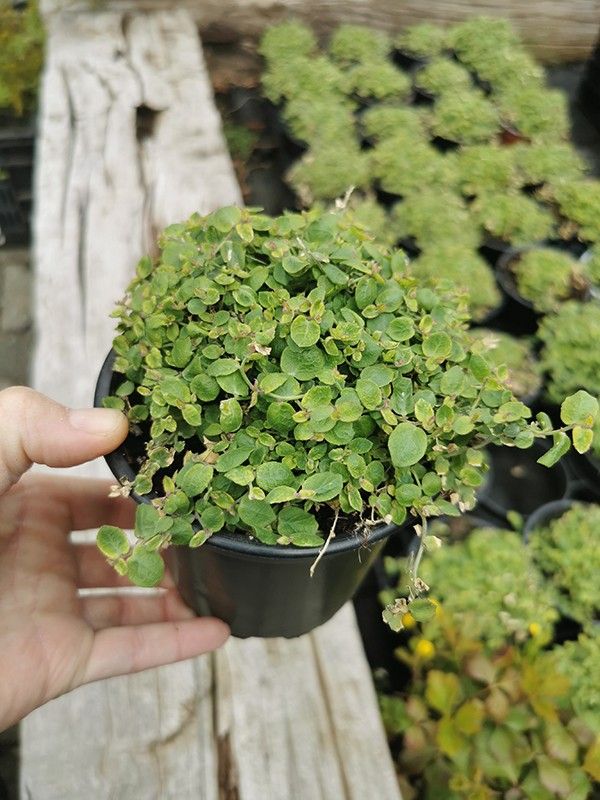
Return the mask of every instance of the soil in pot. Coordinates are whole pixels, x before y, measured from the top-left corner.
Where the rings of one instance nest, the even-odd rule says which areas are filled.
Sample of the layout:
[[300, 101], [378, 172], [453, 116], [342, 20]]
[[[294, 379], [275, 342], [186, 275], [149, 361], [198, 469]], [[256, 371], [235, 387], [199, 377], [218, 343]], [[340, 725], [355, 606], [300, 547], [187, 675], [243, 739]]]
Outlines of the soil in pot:
[[[245, 533], [233, 534], [214, 533], [202, 546], [195, 548], [177, 546], [166, 549], [165, 558], [184, 601], [200, 616], [216, 616], [228, 623], [235, 637], [295, 637], [306, 633], [330, 619], [354, 594], [365, 577], [388, 537], [399, 530], [394, 524], [357, 529], [354, 520], [340, 518], [336, 535], [311, 578], [310, 569], [319, 554], [320, 549], [265, 545]], [[124, 444], [105, 458], [110, 468], [119, 482], [133, 480], [146, 447], [141, 427], [130, 433]], [[94, 400], [96, 407], [115, 389], [121, 379], [111, 371], [115, 353], [111, 350], [100, 372]], [[149, 503], [154, 493], [141, 497], [132, 492], [131, 496], [139, 503]], [[329, 530], [330, 520], [320, 519], [323, 530]], [[157, 472], [156, 481], [162, 480]]]
[[551, 501], [568, 497], [571, 486], [571, 477], [566, 467], [560, 463], [549, 469], [537, 463], [537, 459], [546, 451], [541, 444], [535, 444], [529, 451], [505, 447], [491, 447], [486, 451], [490, 461], [489, 479], [478, 494], [479, 506], [503, 521], [509, 511], [516, 511], [524, 517], [528, 516], [541, 506]]

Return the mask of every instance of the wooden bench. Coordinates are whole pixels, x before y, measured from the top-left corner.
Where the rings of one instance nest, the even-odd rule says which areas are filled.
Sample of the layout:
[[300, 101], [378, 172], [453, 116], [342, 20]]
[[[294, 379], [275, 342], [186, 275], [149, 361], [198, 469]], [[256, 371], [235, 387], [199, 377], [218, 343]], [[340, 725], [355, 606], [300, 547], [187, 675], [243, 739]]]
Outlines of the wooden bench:
[[[90, 406], [96, 374], [114, 334], [108, 314], [130, 278], [137, 258], [152, 246], [156, 233], [167, 223], [241, 199], [225, 147], [193, 19], [184, 9], [128, 14], [107, 11], [59, 13], [49, 16], [48, 59], [42, 88], [35, 213], [35, 313], [37, 328], [34, 386], [68, 405]], [[352, 606], [348, 605], [324, 627], [298, 640], [231, 640], [221, 652], [187, 662], [87, 686], [31, 714], [22, 724], [21, 796], [25, 800], [292, 800], [401, 800]], [[108, 474], [103, 462], [92, 465], [94, 474]]]

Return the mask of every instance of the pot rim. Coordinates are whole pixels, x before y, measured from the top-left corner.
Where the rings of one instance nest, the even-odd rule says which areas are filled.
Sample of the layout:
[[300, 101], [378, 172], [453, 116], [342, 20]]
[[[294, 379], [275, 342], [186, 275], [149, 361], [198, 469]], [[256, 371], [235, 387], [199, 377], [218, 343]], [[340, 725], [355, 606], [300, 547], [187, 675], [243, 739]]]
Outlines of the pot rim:
[[[216, 532], [201, 547], [212, 547], [232, 552], [256, 557], [315, 560], [323, 548], [320, 547], [297, 547], [293, 545], [267, 545], [242, 533], [226, 534]], [[409, 517], [403, 525], [381, 523], [370, 528], [365, 528], [364, 535], [355, 534], [333, 539], [330, 543], [324, 556], [344, 553], [374, 544], [388, 537], [396, 531], [413, 523]], [[116, 480], [120, 483], [123, 478], [132, 481], [135, 477], [135, 473], [125, 457], [126, 450], [124, 444], [103, 457]], [[112, 347], [101, 367], [94, 394], [94, 407], [101, 407], [101, 400], [110, 394], [110, 386], [113, 374], [112, 366], [116, 355]], [[129, 496], [138, 504], [151, 502], [152, 496], [140, 495], [132, 491]]]

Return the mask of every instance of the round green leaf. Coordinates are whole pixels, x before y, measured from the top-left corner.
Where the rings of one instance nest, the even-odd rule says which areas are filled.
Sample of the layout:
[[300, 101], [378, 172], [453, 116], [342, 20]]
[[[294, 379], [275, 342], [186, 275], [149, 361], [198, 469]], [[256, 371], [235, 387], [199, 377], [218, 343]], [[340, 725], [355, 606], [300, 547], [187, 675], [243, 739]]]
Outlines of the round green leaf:
[[185, 465], [178, 473], [175, 479], [176, 484], [188, 497], [193, 498], [203, 493], [208, 487], [212, 479], [213, 473], [213, 469], [210, 465], [199, 462], [192, 462]]
[[318, 323], [305, 317], [300, 316], [295, 317], [290, 327], [290, 335], [295, 344], [299, 347], [303, 348], [310, 347], [318, 341], [320, 337], [320, 327]]
[[287, 346], [283, 351], [281, 358], [281, 368], [282, 372], [286, 373], [301, 381], [311, 380], [317, 377], [325, 365], [325, 359], [323, 353], [316, 347], [310, 347], [297, 350]]
[[162, 557], [155, 551], [151, 551], [142, 546], [138, 546], [134, 550], [131, 556], [127, 561], [127, 577], [137, 586], [149, 588], [158, 585], [164, 576], [164, 563]]
[[427, 436], [424, 430], [409, 422], [405, 422], [399, 424], [391, 433], [388, 440], [388, 446], [393, 465], [399, 468], [411, 466], [419, 462], [423, 457], [427, 449]]
[[107, 525], [103, 525], [98, 531], [96, 539], [97, 546], [106, 557], [111, 559], [115, 559], [129, 551], [129, 544], [126, 535], [122, 529], [114, 526]]
[[422, 345], [424, 354], [429, 358], [440, 360], [447, 358], [450, 354], [452, 349], [452, 339], [445, 333], [434, 333], [424, 339]]
[[591, 427], [598, 414], [599, 407], [598, 401], [587, 392], [583, 390], [579, 390], [574, 394], [566, 398], [561, 405], [561, 419], [566, 425], [575, 424], [581, 425], [587, 427]]
[[343, 479], [341, 475], [327, 471], [325, 472], [319, 472], [309, 476], [302, 484], [302, 490], [307, 490], [315, 493], [309, 498], [317, 502], [322, 502], [330, 500], [338, 496], [343, 487]]
[[278, 516], [278, 533], [282, 536], [289, 538], [295, 546], [319, 546], [323, 544], [323, 539], [318, 534], [318, 524], [314, 516], [300, 508], [296, 507], [288, 507], [281, 510]]
[[280, 462], [268, 461], [258, 466], [256, 473], [256, 484], [267, 492], [279, 486], [285, 485], [290, 486], [294, 480], [293, 474], [290, 469]]
[[222, 428], [225, 432], [233, 432], [237, 430], [241, 427], [243, 419], [243, 414], [242, 409], [239, 403], [235, 398], [224, 400], [219, 405], [220, 411], [219, 421]]
[[276, 516], [270, 504], [265, 500], [250, 500], [246, 494], [239, 502], [238, 507], [238, 513], [241, 521], [253, 529], [266, 529], [275, 521]]
[[371, 380], [364, 378], [359, 378], [356, 383], [356, 391], [359, 398], [364, 407], [368, 410], [374, 410], [379, 408], [382, 402], [382, 395], [381, 390], [377, 384]]

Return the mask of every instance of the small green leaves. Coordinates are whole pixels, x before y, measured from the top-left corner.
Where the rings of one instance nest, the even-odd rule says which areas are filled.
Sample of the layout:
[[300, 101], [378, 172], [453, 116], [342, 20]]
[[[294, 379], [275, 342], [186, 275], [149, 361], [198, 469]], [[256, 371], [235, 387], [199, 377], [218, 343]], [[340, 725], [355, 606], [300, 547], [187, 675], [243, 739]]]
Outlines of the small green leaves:
[[153, 537], [167, 532], [173, 523], [172, 518], [160, 514], [158, 510], [152, 505], [148, 503], [143, 503], [137, 506], [135, 521], [135, 532], [137, 537], [141, 539], [147, 540]]
[[388, 440], [388, 447], [393, 465], [398, 468], [407, 467], [417, 463], [423, 458], [427, 449], [427, 435], [423, 429], [409, 422], [401, 423], [392, 431]]
[[550, 467], [554, 466], [569, 450], [571, 445], [569, 438], [564, 432], [559, 432], [554, 434], [553, 439], [553, 445], [543, 456], [538, 459], [538, 463], [542, 464], [543, 466]]
[[127, 561], [127, 576], [135, 585], [148, 588], [157, 586], [163, 578], [165, 569], [163, 560], [157, 552], [149, 550], [142, 545], [138, 545], [134, 549], [132, 554]]
[[592, 429], [575, 426], [572, 432], [573, 445], [576, 451], [581, 454], [586, 453], [590, 448], [592, 444], [594, 436]]
[[238, 513], [241, 521], [254, 530], [261, 530], [270, 527], [275, 520], [276, 516], [270, 504], [264, 500], [250, 500], [246, 494], [239, 502]]
[[452, 341], [446, 333], [435, 333], [426, 337], [423, 341], [423, 351], [426, 356], [437, 360], [442, 360], [448, 357], [452, 349]]
[[290, 328], [290, 335], [295, 344], [301, 348], [305, 348], [310, 347], [318, 342], [321, 334], [320, 327], [314, 320], [299, 316], [294, 319]]
[[366, 378], [359, 378], [356, 384], [356, 392], [361, 402], [366, 409], [373, 410], [378, 409], [382, 402], [382, 395], [381, 390], [375, 382]]
[[281, 486], [289, 486], [294, 483], [294, 479], [292, 471], [286, 466], [279, 462], [270, 461], [259, 465], [256, 472], [256, 481], [259, 486], [267, 492]]
[[98, 531], [96, 539], [97, 546], [104, 555], [110, 559], [116, 559], [125, 554], [129, 551], [129, 545], [126, 535], [122, 529], [114, 526], [104, 525]]
[[282, 536], [290, 540], [294, 545], [304, 547], [317, 547], [323, 544], [323, 538], [318, 535], [318, 525], [314, 516], [300, 508], [296, 507], [285, 507], [280, 513], [278, 519], [278, 533]]
[[418, 598], [411, 601], [408, 606], [409, 611], [417, 622], [426, 622], [433, 618], [436, 612], [436, 607], [434, 603], [427, 599], [423, 598]]
[[220, 417], [219, 421], [223, 431], [230, 433], [235, 431], [241, 427], [243, 419], [243, 413], [239, 402], [234, 398], [221, 401], [220, 406]]
[[211, 481], [213, 474], [213, 468], [208, 464], [196, 462], [190, 462], [181, 469], [176, 476], [175, 483], [188, 497], [193, 498], [203, 493], [208, 487]]
[[301, 489], [301, 496], [308, 497], [315, 502], [322, 502], [331, 500], [339, 495], [343, 486], [343, 479], [340, 474], [331, 472], [320, 472], [309, 476], [303, 483]]
[[586, 427], [591, 427], [598, 415], [599, 405], [597, 400], [585, 391], [581, 390], [566, 398], [561, 405], [561, 420], [567, 425], [575, 424]]

